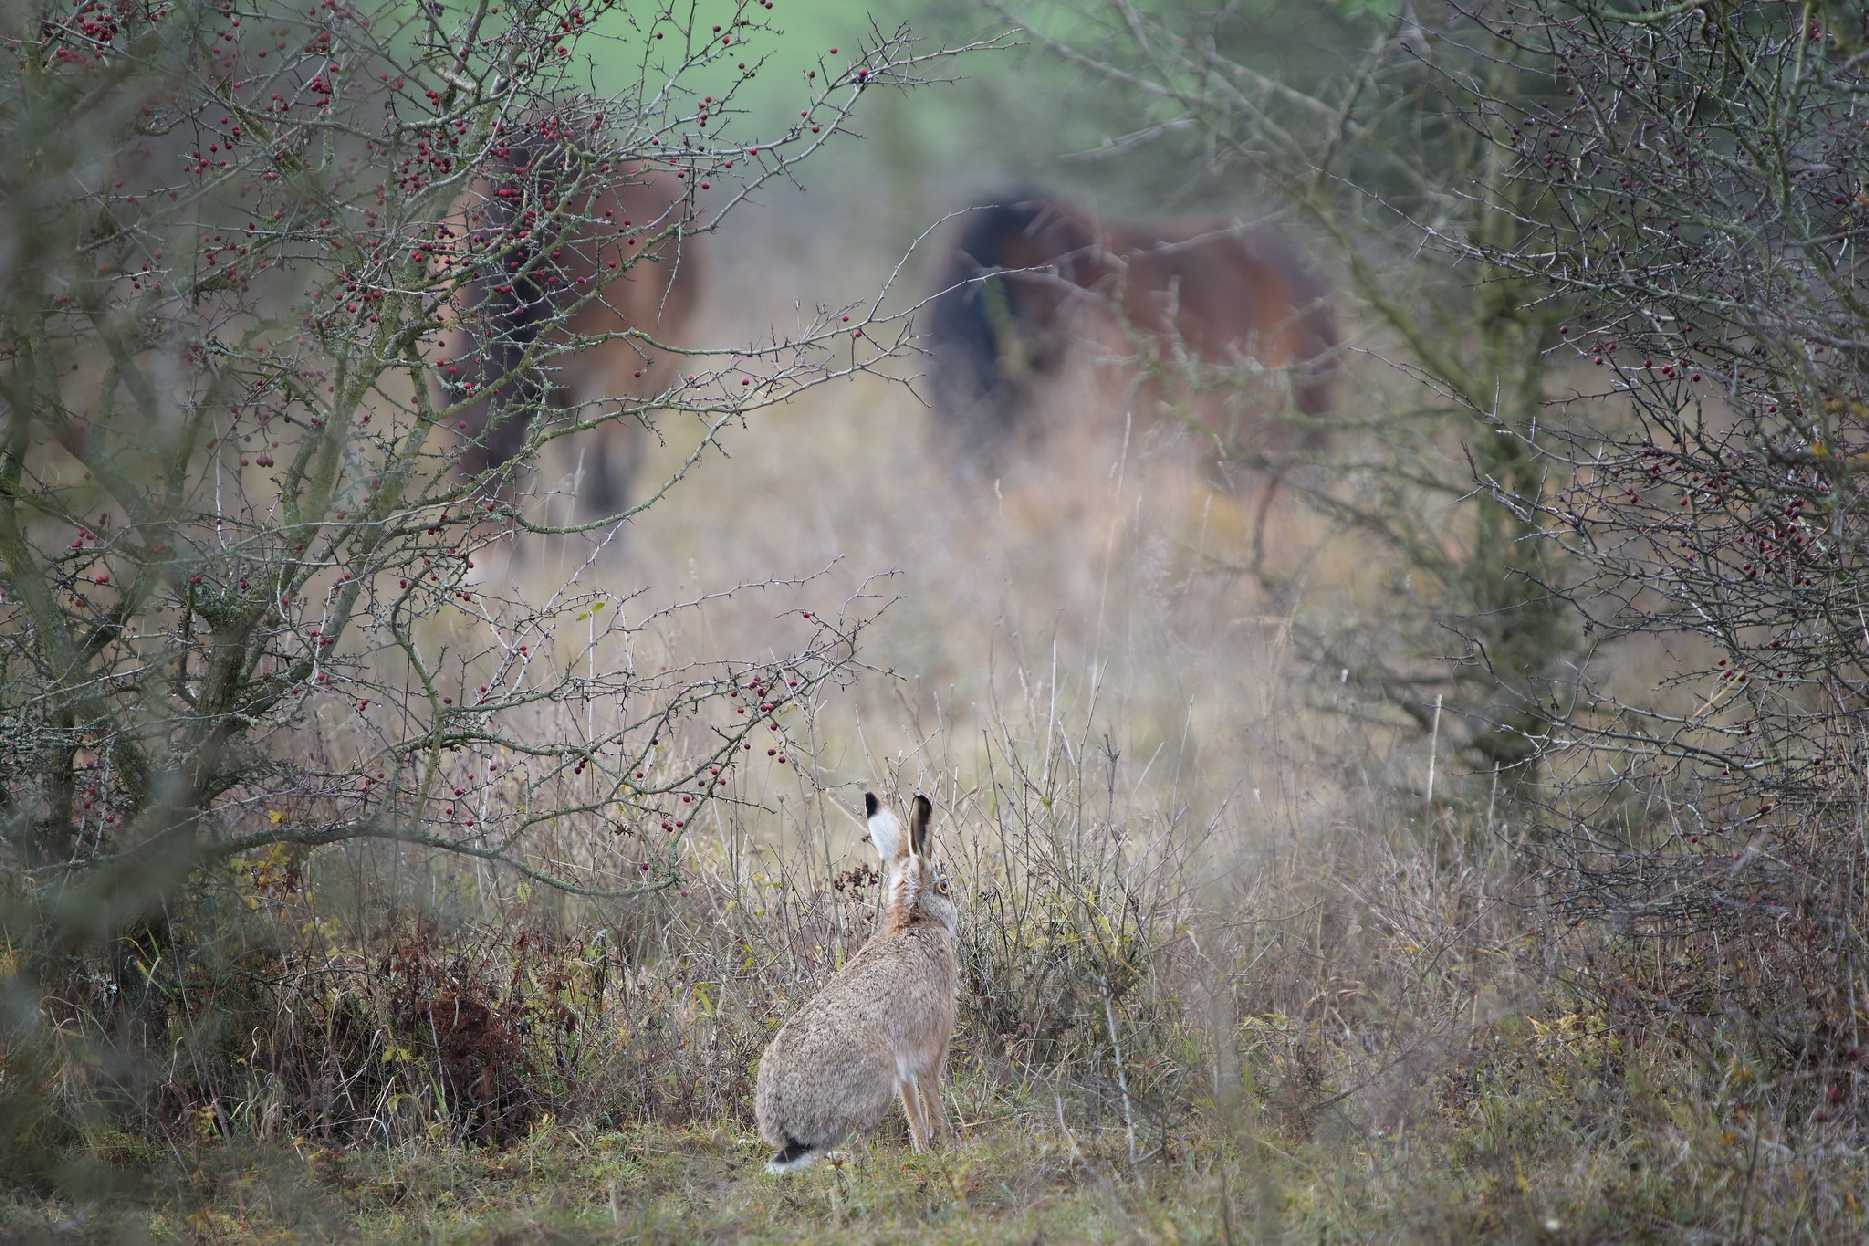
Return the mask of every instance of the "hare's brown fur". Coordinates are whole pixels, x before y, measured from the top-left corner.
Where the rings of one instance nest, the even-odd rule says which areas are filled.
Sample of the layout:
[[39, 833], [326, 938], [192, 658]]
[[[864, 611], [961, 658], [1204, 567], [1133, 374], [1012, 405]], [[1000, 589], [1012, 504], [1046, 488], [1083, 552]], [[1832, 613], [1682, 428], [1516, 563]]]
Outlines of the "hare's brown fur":
[[[823, 1152], [882, 1119], [894, 1097], [902, 1100], [916, 1151], [947, 1130], [940, 1089], [947, 1049], [955, 1025], [958, 970], [955, 942], [956, 909], [927, 852], [930, 804], [917, 796], [908, 839], [896, 836], [891, 846], [873, 829], [879, 848], [889, 853], [886, 906], [880, 927], [843, 969], [782, 1027], [761, 1057], [754, 1106], [762, 1137], [778, 1150], [768, 1170], [783, 1171], [808, 1165]], [[894, 819], [871, 799], [871, 816]]]

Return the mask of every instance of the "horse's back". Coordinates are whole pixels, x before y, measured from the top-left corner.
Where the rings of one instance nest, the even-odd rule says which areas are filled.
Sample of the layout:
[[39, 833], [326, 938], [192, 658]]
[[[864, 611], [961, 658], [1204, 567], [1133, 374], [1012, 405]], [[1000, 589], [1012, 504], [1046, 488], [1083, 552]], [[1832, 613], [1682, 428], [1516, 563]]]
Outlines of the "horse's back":
[[688, 232], [690, 207], [685, 184], [670, 173], [645, 164], [633, 164], [620, 169], [616, 179], [595, 195], [586, 215], [595, 231], [610, 233], [598, 245], [596, 278], [613, 271], [621, 275], [604, 287], [599, 300], [632, 326], [650, 332], [656, 326], [682, 327], [696, 310], [701, 269], [694, 235]]
[[1221, 217], [1177, 221], [1148, 232], [1133, 231], [1124, 241], [1131, 272], [1126, 298], [1130, 319], [1170, 334], [1195, 356], [1215, 364], [1243, 354], [1270, 368], [1298, 370], [1294, 387], [1300, 408], [1310, 414], [1321, 413], [1328, 398], [1324, 382], [1338, 339], [1325, 285], [1306, 264], [1291, 241], [1270, 226], [1241, 227]]
[[575, 359], [567, 360], [561, 379], [576, 402], [605, 397], [649, 397], [664, 390], [675, 375], [680, 357], [649, 342], [679, 346], [697, 310], [703, 273], [700, 247], [687, 231], [689, 206], [684, 185], [665, 171], [638, 165], [623, 168], [615, 180], [594, 195], [585, 214], [597, 243], [587, 256], [589, 270], [577, 275], [586, 290], [595, 287], [597, 294], [582, 303], [566, 327], [575, 342], [586, 344]]

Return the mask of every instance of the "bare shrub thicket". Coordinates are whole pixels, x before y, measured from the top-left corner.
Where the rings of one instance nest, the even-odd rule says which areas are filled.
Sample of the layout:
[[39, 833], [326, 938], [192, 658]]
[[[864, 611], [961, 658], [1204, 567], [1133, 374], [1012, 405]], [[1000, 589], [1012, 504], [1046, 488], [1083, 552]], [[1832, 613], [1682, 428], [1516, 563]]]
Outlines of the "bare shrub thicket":
[[[1509, 5], [1486, 10], [1486, 23], [1513, 72], [1551, 84], [1537, 97], [1470, 92], [1463, 105], [1501, 144], [1510, 179], [1545, 206], [1520, 240], [1479, 250], [1482, 261], [1540, 286], [1565, 314], [1558, 350], [1590, 365], [1521, 444], [1565, 486], [1536, 492], [1486, 478], [1499, 506], [1534, 524], [1568, 570], [1545, 586], [1573, 609], [1592, 647], [1541, 748], [1560, 781], [1549, 804], [1548, 894], [1573, 919], [1608, 919], [1622, 935], [1574, 973], [1580, 987], [1630, 1022], [1688, 1039], [1724, 1059], [1757, 1063], [1785, 1120], [1866, 1122], [1863, 1078], [1866, 906], [1863, 767], [1865, 657], [1861, 467], [1869, 440], [1859, 249], [1869, 233], [1869, 195], [1862, 184], [1865, 27], [1862, 13], [1845, 5]], [[1662, 679], [1628, 679], [1624, 654], [1668, 653]]]
[[[750, 197], [838, 139], [865, 93], [914, 83], [929, 60], [900, 31], [852, 45], [801, 82], [796, 113], [751, 116], [737, 101], [774, 34], [767, 2], [699, 9], [560, 0], [511, 4], [95, 2], [8, 8], [0, 96], [5, 452], [0, 458], [0, 831], [5, 849], [8, 1067], [55, 1069], [50, 1081], [7, 1078], [9, 1101], [45, 1094], [144, 1109], [170, 1095], [228, 1129], [221, 1086], [232, 1067], [270, 1068], [288, 1122], [332, 1128], [384, 1116], [401, 1060], [430, 1055], [421, 1078], [491, 1133], [508, 1129], [502, 1081], [522, 1068], [514, 1034], [558, 1025], [547, 1003], [571, 988], [562, 950], [532, 951], [495, 970], [414, 931], [372, 966], [363, 991], [342, 958], [295, 962], [291, 930], [226, 943], [225, 914], [295, 890], [333, 845], [378, 845], [342, 858], [358, 870], [405, 862], [437, 889], [493, 871], [558, 893], [622, 903], [685, 887], [698, 823], [742, 799], [749, 766], [784, 767], [811, 707], [850, 678], [878, 601], [860, 592], [775, 616], [753, 653], [699, 655], [688, 641], [709, 603], [798, 589], [813, 578], [755, 580], [685, 601], [642, 603], [609, 554], [631, 516], [659, 500], [751, 414], [889, 359], [904, 329], [865, 306], [805, 309], [785, 334], [738, 346], [658, 341], [634, 325], [589, 341], [568, 331], [603, 281], [539, 299], [546, 321], [508, 344], [508, 406], [483, 426], [465, 418], [480, 395], [433, 383], [440, 337], [475, 280], [545, 290], [576, 267], [561, 253], [599, 236], [621, 279], [661, 283]], [[636, 507], [554, 530], [508, 479], [556, 442], [583, 444], [620, 424], [636, 439], [668, 434], [695, 448], [661, 480], [638, 481]], [[578, 351], [622, 351], [679, 362], [664, 393], [551, 400], [553, 375]], [[599, 217], [588, 192], [651, 170], [683, 190], [654, 220]], [[517, 559], [557, 558], [564, 571], [547, 590], [474, 574], [487, 542], [518, 540]], [[459, 470], [467, 443], [520, 428], [518, 457], [473, 475]], [[234, 1064], [222, 1069], [134, 1061], [134, 1052], [205, 1055], [217, 1044]], [[593, 61], [634, 66], [625, 90], [592, 93]], [[45, 1165], [58, 1148], [30, 1132], [0, 1150]], [[312, 1013], [294, 1013], [264, 982], [311, 984]], [[464, 218], [456, 206], [491, 197], [506, 208]], [[550, 152], [549, 178], [512, 153]]]
[[1532, 830], [1516, 861], [1560, 923], [1542, 945], [1559, 980], [1637, 1046], [1651, 1037], [1702, 1062], [1705, 1095], [1783, 1127], [1863, 1122], [1864, 874], [1862, 545], [1854, 529], [1867, 416], [1858, 258], [1869, 200], [1862, 182], [1865, 25], [1853, 5], [1524, 3], [1362, 6], [1369, 43], [1356, 70], [1305, 91], [1271, 73], [1251, 38], [1270, 18], [1254, 5], [1190, 15], [1111, 1], [1091, 24], [1053, 33], [1042, 10], [1000, 5], [1057, 55], [1126, 89], [1136, 141], [1200, 134], [1211, 171], [1244, 168], [1314, 226], [1367, 313], [1366, 348], [1426, 383], [1436, 400], [1344, 411], [1343, 425], [1364, 430], [1312, 504], [1395, 551], [1395, 593], [1351, 628], [1299, 623], [1324, 671], [1368, 686], [1430, 730], [1436, 704], [1465, 726], [1468, 769], [1521, 775], [1502, 807]]

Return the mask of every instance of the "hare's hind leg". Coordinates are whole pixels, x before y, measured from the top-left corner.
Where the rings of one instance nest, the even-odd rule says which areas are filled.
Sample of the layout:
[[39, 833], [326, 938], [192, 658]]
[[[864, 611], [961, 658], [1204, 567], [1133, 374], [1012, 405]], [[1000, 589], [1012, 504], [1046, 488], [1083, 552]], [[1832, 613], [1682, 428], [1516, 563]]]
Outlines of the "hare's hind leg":
[[922, 1101], [922, 1115], [930, 1144], [945, 1141], [952, 1137], [952, 1131], [945, 1110], [942, 1088], [941, 1071], [938, 1067], [919, 1080], [917, 1089]]
[[948, 1042], [942, 1040], [928, 1069], [917, 1081], [917, 1088], [922, 1099], [923, 1120], [931, 1143], [945, 1141], [953, 1136], [945, 1109], [943, 1091]]
[[898, 1091], [909, 1127], [912, 1152], [921, 1153], [928, 1149], [927, 1127], [923, 1117], [919, 1091], [914, 1080], [904, 1080], [898, 1084]]

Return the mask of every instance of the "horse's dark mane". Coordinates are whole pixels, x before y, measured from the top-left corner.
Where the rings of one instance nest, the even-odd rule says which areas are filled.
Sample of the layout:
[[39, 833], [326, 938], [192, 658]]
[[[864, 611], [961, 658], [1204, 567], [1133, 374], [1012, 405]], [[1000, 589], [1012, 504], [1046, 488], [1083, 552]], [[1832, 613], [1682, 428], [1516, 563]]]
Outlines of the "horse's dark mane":
[[[1039, 192], [1018, 188], [987, 197], [966, 213], [966, 223], [953, 255], [941, 273], [929, 328], [934, 367], [933, 388], [944, 422], [960, 420], [988, 437], [1002, 431], [997, 425], [1011, 412], [995, 410], [1005, 405], [1007, 380], [1002, 373], [1000, 335], [995, 329], [986, 294], [988, 283], [973, 280], [1006, 266], [1007, 242], [1034, 229], [1053, 203]], [[1020, 309], [1014, 290], [1005, 282], [991, 283], [1005, 315], [1016, 319]]]
[[1005, 267], [1005, 244], [1008, 239], [1033, 230], [1046, 212], [1055, 206], [1048, 196], [1029, 188], [1013, 188], [982, 199], [966, 214], [967, 224], [958, 243], [957, 265], [970, 256], [977, 270]]
[[[556, 312], [551, 292], [544, 287], [538, 234], [530, 230], [524, 240], [497, 245], [498, 267], [487, 264], [465, 284], [463, 314], [469, 330], [462, 340], [466, 356], [450, 361], [461, 373], [455, 381], [474, 384], [477, 401], [464, 416], [473, 440], [462, 454], [462, 467], [472, 475], [508, 461], [522, 448], [529, 416], [546, 398], [546, 386], [536, 367], [524, 367], [526, 355]], [[491, 187], [483, 203], [475, 205], [473, 231], [499, 241], [517, 237], [523, 212], [541, 205], [542, 166], [561, 141], [556, 130], [529, 118], [515, 135], [500, 137], [506, 150], [491, 163]]]

